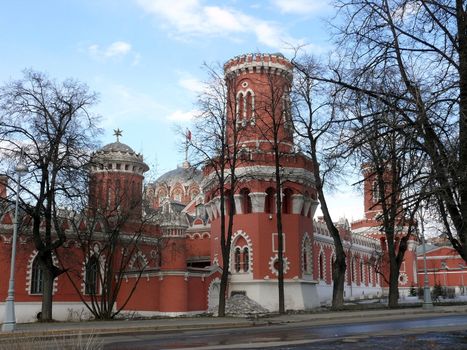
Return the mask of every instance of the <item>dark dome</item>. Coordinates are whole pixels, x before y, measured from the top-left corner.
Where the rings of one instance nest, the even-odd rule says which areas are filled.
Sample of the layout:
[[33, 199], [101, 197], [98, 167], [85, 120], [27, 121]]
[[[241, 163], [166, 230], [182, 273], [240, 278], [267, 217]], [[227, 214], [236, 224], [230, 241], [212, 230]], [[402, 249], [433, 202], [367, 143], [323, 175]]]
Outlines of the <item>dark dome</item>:
[[170, 171], [160, 176], [156, 181], [156, 183], [165, 183], [170, 185], [178, 182], [183, 183], [189, 182], [190, 180], [199, 183], [201, 179], [202, 175], [201, 171], [197, 169], [186, 164]]
[[133, 149], [129, 146], [123, 143], [121, 143], [118, 141], [105, 145], [101, 150], [101, 151], [108, 152], [118, 152], [135, 153]]

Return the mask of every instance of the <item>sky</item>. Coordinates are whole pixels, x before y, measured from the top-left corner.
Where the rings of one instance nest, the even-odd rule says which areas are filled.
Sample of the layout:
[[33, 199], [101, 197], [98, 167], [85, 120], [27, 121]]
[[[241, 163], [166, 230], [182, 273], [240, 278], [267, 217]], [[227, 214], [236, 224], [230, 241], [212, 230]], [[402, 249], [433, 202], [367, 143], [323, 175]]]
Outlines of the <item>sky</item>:
[[[196, 111], [196, 97], [207, 77], [202, 65], [219, 65], [238, 55], [257, 52], [272, 53], [280, 52], [290, 59], [292, 52], [291, 47], [303, 46], [307, 52], [325, 57], [333, 48], [330, 31], [334, 10], [327, 0], [61, 0], [16, 0], [2, 1], [0, 15], [0, 84], [22, 77], [22, 70], [29, 68], [47, 73], [50, 77], [59, 80], [73, 78], [85, 83], [100, 95], [100, 101], [92, 110], [101, 116], [101, 126], [104, 131], [101, 141], [103, 145], [115, 141], [113, 130], [119, 128], [123, 131], [122, 141], [144, 155], [145, 160], [152, 168], [151, 176], [157, 176], [177, 167], [185, 158], [179, 146], [183, 139], [176, 129], [190, 127], [191, 118]], [[349, 220], [363, 217], [363, 202], [361, 192], [343, 184], [329, 196], [333, 220], [345, 215]]]

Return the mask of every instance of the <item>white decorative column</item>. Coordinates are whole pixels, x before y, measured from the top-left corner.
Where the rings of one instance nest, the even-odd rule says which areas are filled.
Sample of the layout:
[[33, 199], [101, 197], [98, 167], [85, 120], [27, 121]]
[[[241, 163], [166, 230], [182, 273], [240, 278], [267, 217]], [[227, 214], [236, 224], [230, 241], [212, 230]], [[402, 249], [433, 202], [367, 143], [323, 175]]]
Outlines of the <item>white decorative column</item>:
[[214, 220], [213, 219], [213, 215], [210, 201], [209, 203], [206, 204], [205, 207], [207, 213], [210, 221]]
[[304, 195], [300, 194], [293, 194], [292, 197], [292, 213], [295, 214], [301, 214], [302, 210], [304, 206]]
[[215, 201], [213, 200], [212, 200], [207, 204], [209, 204], [211, 208], [212, 214], [213, 219], [216, 219], [218, 216], [218, 214]]
[[265, 208], [265, 199], [267, 195], [266, 193], [262, 192], [253, 192], [248, 194], [251, 200], [252, 208], [252, 212], [255, 213], [263, 213]]
[[236, 214], [243, 214], [242, 201], [242, 197], [244, 197], [240, 194], [234, 194], [234, 198], [236, 211]]
[[319, 205], [319, 201], [314, 199], [311, 199], [310, 214], [310, 218], [313, 218], [317, 209]]

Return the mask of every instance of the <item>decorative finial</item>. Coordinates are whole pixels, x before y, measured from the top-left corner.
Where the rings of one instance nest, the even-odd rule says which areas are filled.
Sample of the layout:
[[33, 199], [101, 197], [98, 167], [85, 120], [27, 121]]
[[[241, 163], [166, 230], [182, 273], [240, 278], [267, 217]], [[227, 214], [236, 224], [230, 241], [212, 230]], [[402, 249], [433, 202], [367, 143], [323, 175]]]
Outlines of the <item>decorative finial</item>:
[[114, 136], [116, 136], [117, 140], [118, 143], [119, 141], [119, 137], [123, 136], [122, 135], [122, 130], [118, 128], [116, 129], [114, 129]]

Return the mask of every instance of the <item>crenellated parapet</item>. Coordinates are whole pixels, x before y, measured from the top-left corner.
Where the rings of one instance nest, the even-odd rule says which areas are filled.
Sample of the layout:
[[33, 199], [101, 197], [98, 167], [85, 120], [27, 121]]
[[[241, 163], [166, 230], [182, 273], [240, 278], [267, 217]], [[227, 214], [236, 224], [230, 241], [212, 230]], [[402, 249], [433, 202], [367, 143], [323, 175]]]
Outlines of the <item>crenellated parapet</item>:
[[264, 73], [262, 72], [272, 73], [285, 76], [291, 81], [293, 77], [293, 64], [280, 53], [271, 54], [259, 53], [251, 53], [234, 57], [224, 64], [224, 70], [227, 77], [234, 75], [238, 75], [252, 73]]

